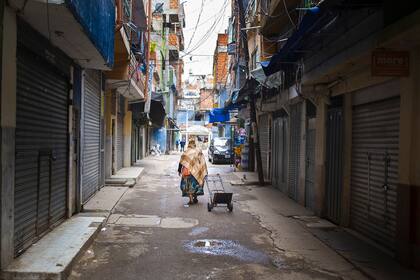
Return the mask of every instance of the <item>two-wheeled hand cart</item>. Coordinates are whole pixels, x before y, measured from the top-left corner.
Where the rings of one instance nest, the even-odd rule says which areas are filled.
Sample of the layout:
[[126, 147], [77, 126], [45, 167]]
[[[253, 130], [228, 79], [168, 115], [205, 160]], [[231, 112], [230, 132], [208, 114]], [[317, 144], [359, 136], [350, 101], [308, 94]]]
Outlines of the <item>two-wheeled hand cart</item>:
[[210, 212], [215, 207], [226, 206], [231, 213], [233, 210], [232, 198], [233, 194], [232, 192], [226, 192], [221, 177], [218, 173], [217, 175], [210, 175], [206, 177], [205, 181], [209, 194], [208, 211]]

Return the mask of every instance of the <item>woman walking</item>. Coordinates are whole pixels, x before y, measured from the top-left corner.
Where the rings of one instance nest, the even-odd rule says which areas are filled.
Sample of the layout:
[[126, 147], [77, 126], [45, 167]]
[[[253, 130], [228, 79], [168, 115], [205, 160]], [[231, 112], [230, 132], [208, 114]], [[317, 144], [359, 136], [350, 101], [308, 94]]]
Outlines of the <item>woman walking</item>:
[[181, 155], [181, 159], [179, 163], [178, 172], [180, 176], [182, 176], [180, 187], [182, 192], [182, 197], [189, 197], [189, 201], [188, 204], [193, 204], [198, 202], [197, 196], [204, 195], [203, 187], [204, 183], [204, 180], [208, 173], [207, 168], [206, 161], [201, 149], [197, 148], [194, 140], [190, 140], [187, 147], [186, 151]]

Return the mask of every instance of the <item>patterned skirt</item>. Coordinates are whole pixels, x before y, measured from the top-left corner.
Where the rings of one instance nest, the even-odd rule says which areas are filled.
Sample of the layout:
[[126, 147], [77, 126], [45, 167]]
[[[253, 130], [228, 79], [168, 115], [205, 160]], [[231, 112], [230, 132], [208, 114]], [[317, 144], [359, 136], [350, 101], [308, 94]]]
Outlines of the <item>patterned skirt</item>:
[[200, 186], [196, 179], [192, 176], [190, 175], [191, 176], [184, 177], [181, 179], [180, 188], [182, 192], [182, 196], [184, 197], [188, 197], [190, 194], [200, 196], [200, 195], [204, 195], [204, 191], [202, 186]]

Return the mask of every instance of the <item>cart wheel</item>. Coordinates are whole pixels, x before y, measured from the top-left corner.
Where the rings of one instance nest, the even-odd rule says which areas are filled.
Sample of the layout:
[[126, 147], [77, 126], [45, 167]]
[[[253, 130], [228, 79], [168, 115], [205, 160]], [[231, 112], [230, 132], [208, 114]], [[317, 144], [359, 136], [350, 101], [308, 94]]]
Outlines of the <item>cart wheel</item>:
[[211, 212], [212, 208], [212, 205], [209, 203], [207, 204], [208, 212]]
[[233, 204], [231, 203], [229, 203], [227, 207], [228, 207], [229, 212], [232, 212], [233, 210]]

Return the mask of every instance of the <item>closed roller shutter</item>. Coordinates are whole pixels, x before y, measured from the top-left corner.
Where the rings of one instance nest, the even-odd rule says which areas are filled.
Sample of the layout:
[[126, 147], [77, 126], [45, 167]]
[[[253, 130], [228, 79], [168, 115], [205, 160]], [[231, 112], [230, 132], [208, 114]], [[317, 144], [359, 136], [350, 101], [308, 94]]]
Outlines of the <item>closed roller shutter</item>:
[[259, 117], [259, 137], [261, 154], [263, 171], [264, 176], [265, 180], [270, 178], [270, 153], [271, 155], [270, 146], [270, 134], [269, 115], [267, 114]]
[[288, 194], [292, 199], [297, 200], [298, 198], [298, 190], [299, 168], [300, 149], [301, 129], [301, 117], [302, 103], [291, 105], [290, 110], [290, 145], [289, 168], [289, 185]]
[[[340, 103], [337, 107], [333, 106], [328, 109], [327, 116], [326, 152], [326, 163], [325, 161], [326, 169], [326, 217], [331, 221], [337, 224], [339, 224], [341, 220], [343, 177], [343, 110]], [[340, 99], [338, 102], [342, 102]]]
[[353, 110], [352, 164], [351, 181], [351, 224], [352, 228], [391, 250], [395, 250], [396, 212], [398, 174], [399, 138], [400, 98], [393, 98], [383, 101], [355, 106]]
[[83, 146], [82, 155], [83, 159], [82, 178], [82, 200], [84, 204], [99, 188], [100, 184], [100, 170], [101, 166], [100, 162], [101, 124], [100, 108], [101, 88], [101, 75], [99, 71], [91, 70], [86, 70], [84, 76], [84, 88], [83, 111]]
[[273, 161], [272, 168], [272, 186], [279, 188], [282, 192], [287, 193], [287, 175], [288, 165], [287, 167], [288, 159], [288, 117], [280, 117], [273, 120], [273, 127], [272, 144], [273, 142], [272, 157]]
[[15, 255], [19, 254], [28, 247], [55, 224], [66, 217], [67, 176], [68, 156], [68, 96], [69, 88], [67, 78], [61, 75], [60, 71], [52, 67], [48, 62], [28, 51], [23, 46], [18, 46], [17, 54], [17, 84], [16, 135], [15, 190], [15, 211], [14, 215], [15, 235], [14, 241]]
[[307, 124], [306, 135], [306, 144], [305, 175], [305, 206], [311, 210], [315, 210], [315, 134], [316, 136], [315, 124], [316, 118], [308, 118]]

